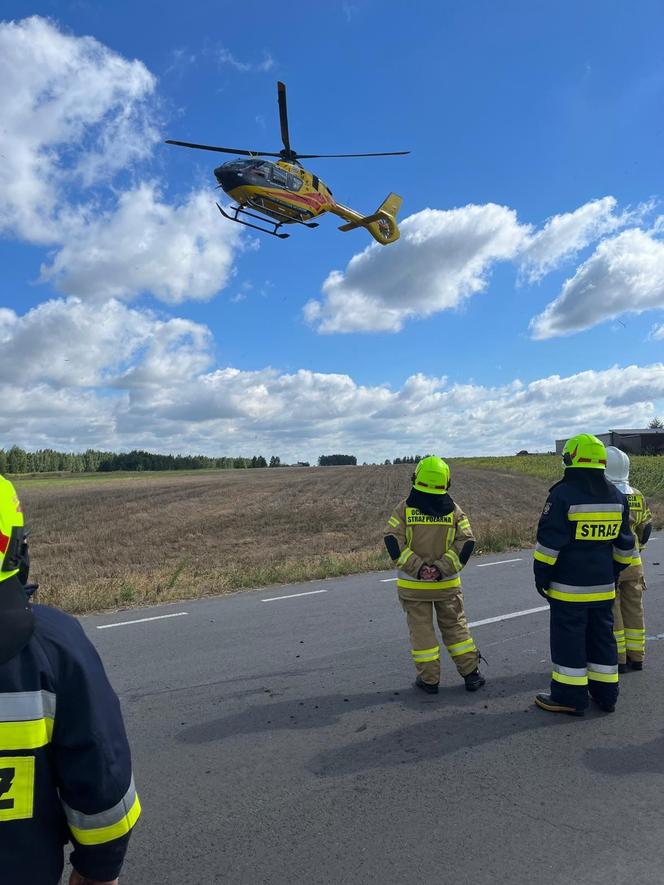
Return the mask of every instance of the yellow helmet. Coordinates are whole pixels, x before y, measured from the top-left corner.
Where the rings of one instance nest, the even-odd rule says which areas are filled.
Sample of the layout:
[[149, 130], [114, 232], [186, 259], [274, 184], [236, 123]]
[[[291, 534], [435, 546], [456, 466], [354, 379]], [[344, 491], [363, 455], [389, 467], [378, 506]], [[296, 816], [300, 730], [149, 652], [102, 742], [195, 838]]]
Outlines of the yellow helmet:
[[429, 494], [446, 494], [450, 480], [450, 469], [446, 462], [440, 458], [435, 456], [428, 456], [419, 461], [416, 467], [413, 488]]
[[0, 476], [0, 582], [4, 581], [16, 574], [19, 570], [21, 550], [24, 538], [24, 519], [18, 496], [11, 482]]
[[588, 434], [580, 434], [568, 439], [563, 450], [563, 463], [565, 467], [606, 469], [607, 461], [607, 453], [604, 444], [595, 436]]

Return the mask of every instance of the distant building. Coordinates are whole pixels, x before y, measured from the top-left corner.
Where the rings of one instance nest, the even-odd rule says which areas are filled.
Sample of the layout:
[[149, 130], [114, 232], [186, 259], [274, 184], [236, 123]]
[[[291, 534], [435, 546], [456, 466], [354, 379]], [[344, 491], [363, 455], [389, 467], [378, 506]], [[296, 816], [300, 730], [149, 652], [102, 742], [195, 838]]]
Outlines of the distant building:
[[[656, 429], [627, 429], [613, 430], [603, 434], [596, 435], [606, 446], [610, 445], [632, 454], [664, 454], [664, 429], [658, 428]], [[556, 440], [556, 453], [561, 455], [567, 439]]]

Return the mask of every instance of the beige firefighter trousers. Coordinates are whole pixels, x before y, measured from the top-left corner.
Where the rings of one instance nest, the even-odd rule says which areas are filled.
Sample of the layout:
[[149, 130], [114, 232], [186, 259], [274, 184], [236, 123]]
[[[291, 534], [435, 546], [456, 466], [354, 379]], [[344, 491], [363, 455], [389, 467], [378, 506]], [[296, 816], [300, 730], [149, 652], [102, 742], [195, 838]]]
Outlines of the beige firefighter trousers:
[[461, 587], [446, 592], [446, 598], [429, 601], [400, 599], [402, 606], [406, 614], [410, 634], [412, 654], [418, 677], [428, 683], [438, 683], [440, 679], [440, 649], [433, 622], [435, 616], [445, 645], [461, 676], [466, 676], [478, 667], [479, 655], [477, 648], [469, 632], [465, 614]]
[[616, 640], [618, 652], [618, 662], [624, 664], [627, 659], [634, 661], [643, 661], [645, 653], [645, 630], [643, 596], [646, 587], [644, 577], [638, 577], [619, 582], [614, 607], [614, 633]]

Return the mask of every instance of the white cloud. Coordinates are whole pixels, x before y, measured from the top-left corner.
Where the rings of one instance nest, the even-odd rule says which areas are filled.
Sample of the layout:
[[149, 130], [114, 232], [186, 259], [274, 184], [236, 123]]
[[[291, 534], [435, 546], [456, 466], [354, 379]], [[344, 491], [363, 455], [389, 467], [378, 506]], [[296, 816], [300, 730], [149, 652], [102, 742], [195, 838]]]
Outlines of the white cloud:
[[155, 79], [141, 62], [126, 60], [92, 38], [68, 35], [48, 20], [36, 16], [17, 23], [0, 23], [0, 104], [3, 108], [0, 136], [0, 230], [32, 242], [54, 246], [54, 252], [42, 268], [41, 282], [51, 281], [66, 294], [95, 299], [132, 298], [148, 292], [167, 303], [208, 299], [226, 285], [232, 273], [234, 255], [241, 242], [240, 228], [220, 221], [211, 191], [194, 191], [179, 205], [169, 204], [150, 181], [137, 184], [127, 190], [113, 191], [110, 187], [114, 173], [150, 156], [158, 136], [153, 124]]
[[601, 199], [591, 201], [571, 212], [561, 214], [551, 217], [540, 230], [528, 238], [519, 256], [523, 274], [531, 282], [537, 281], [557, 267], [564, 260], [574, 255], [603, 236], [638, 220], [651, 208], [650, 204], [642, 205], [635, 210], [616, 213], [617, 202], [614, 197], [608, 196]]
[[144, 183], [120, 195], [116, 209], [95, 219], [72, 222], [69, 228], [67, 240], [50, 265], [42, 267], [42, 280], [51, 280], [65, 293], [93, 299], [128, 298], [147, 292], [168, 303], [178, 303], [186, 299], [208, 299], [227, 284], [230, 276], [235, 252], [240, 243], [239, 227], [221, 222], [214, 202], [205, 191], [192, 193], [182, 205], [172, 206], [163, 201], [154, 185]]
[[450, 210], [424, 210], [408, 217], [401, 223], [401, 240], [387, 248], [373, 243], [351, 259], [345, 271], [333, 270], [322, 285], [322, 299], [309, 300], [304, 310], [305, 319], [321, 333], [370, 331], [398, 332], [409, 317], [424, 317], [440, 311], [458, 308], [464, 300], [487, 289], [492, 266], [501, 261], [514, 262], [524, 278], [533, 283], [554, 270], [564, 261], [604, 235], [641, 219], [654, 207], [649, 203], [618, 213], [616, 199], [608, 196], [587, 203], [572, 212], [552, 216], [539, 231], [518, 222], [515, 210], [494, 204], [472, 205]]
[[638, 229], [630, 229], [600, 243], [592, 256], [579, 267], [574, 276], [566, 281], [559, 296], [538, 316], [530, 323], [534, 338], [540, 339], [569, 334], [592, 327], [606, 320], [628, 312], [639, 312], [664, 307], [664, 244]]
[[650, 337], [655, 340], [664, 340], [664, 325], [660, 325], [653, 328], [651, 331]]
[[47, 303], [21, 317], [6, 309], [0, 316], [0, 393], [5, 404], [0, 429], [4, 445], [121, 449], [140, 447], [161, 451], [202, 451], [210, 454], [272, 452], [288, 460], [309, 460], [332, 450], [352, 451], [362, 460], [382, 460], [404, 452], [437, 451], [447, 455], [512, 452], [522, 448], [550, 450], [554, 439], [583, 429], [598, 432], [613, 425], [638, 425], [648, 420], [664, 401], [664, 365], [617, 367], [562, 377], [555, 375], [525, 384], [519, 380], [493, 387], [413, 374], [397, 390], [385, 385], [361, 385], [348, 375], [317, 373], [304, 369], [288, 374], [269, 367], [251, 372], [227, 367], [209, 370], [211, 337], [207, 328], [184, 320], [166, 320], [115, 301], [100, 307], [72, 298]]
[[221, 47], [217, 53], [218, 60], [223, 64], [227, 64], [242, 73], [255, 72], [268, 72], [275, 67], [275, 62], [272, 56], [268, 53], [264, 51], [262, 60], [258, 62], [246, 62], [238, 59], [226, 48]]
[[429, 315], [435, 312], [458, 307], [465, 299], [485, 289], [489, 272], [494, 263], [514, 258], [530, 229], [518, 223], [514, 210], [494, 204], [472, 205], [450, 210], [424, 210], [408, 217], [401, 224], [401, 238], [396, 244], [384, 247], [374, 243], [352, 258], [344, 272], [334, 270], [323, 283], [323, 301], [312, 300], [305, 307], [305, 319], [321, 332], [399, 331], [408, 317]]
[[117, 170], [149, 155], [158, 137], [146, 100], [154, 90], [155, 78], [140, 61], [128, 61], [90, 37], [75, 37], [62, 32], [50, 21], [36, 16], [17, 22], [0, 22], [0, 157], [0, 229], [32, 242], [50, 243], [60, 241], [59, 223], [68, 210], [67, 202], [61, 210], [63, 186], [89, 185], [101, 179], [108, 180]]
[[15, 388], [21, 384], [67, 388], [136, 387], [142, 385], [166, 385], [202, 372], [210, 365], [211, 334], [205, 326], [183, 319], [161, 319], [150, 311], [130, 309], [114, 299], [102, 304], [89, 304], [74, 298], [49, 300], [21, 316], [8, 309], [0, 310], [0, 383]]

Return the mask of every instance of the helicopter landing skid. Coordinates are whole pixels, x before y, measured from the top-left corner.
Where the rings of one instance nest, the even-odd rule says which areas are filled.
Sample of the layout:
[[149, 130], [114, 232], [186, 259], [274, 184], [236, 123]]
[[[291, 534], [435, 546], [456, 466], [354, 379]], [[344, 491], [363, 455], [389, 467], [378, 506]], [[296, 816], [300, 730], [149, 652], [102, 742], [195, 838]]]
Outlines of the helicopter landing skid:
[[278, 231], [284, 222], [275, 222], [273, 230], [262, 227], [243, 220], [237, 216], [241, 214], [262, 221], [267, 221], [261, 216], [248, 212], [239, 206], [234, 206], [230, 207], [233, 215], [228, 214], [217, 202], [217, 206], [222, 216], [229, 220], [282, 239], [288, 238], [291, 235], [287, 233], [279, 233]]

